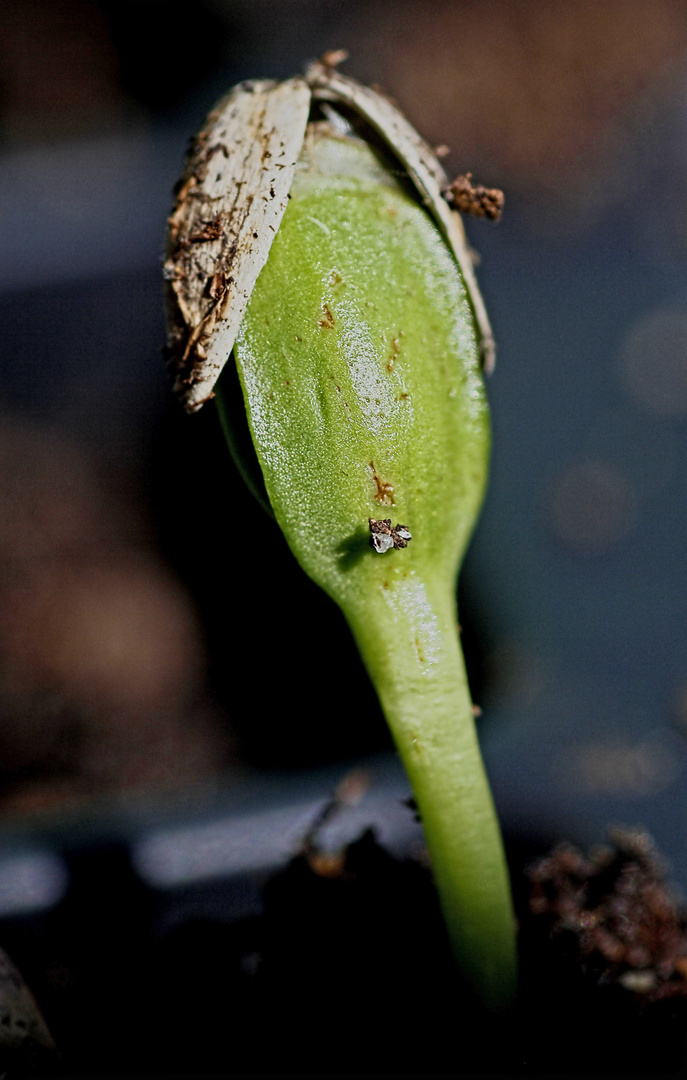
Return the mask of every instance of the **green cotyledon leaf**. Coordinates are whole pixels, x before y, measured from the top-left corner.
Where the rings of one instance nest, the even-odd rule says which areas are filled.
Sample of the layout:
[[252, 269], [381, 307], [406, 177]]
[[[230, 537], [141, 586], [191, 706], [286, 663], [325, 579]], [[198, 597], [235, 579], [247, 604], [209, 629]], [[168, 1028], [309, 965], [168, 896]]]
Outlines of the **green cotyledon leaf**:
[[[281, 224], [251, 296], [233, 349], [250, 429], [270, 506], [300, 566], [342, 607], [376, 688], [414, 790], [451, 939], [458, 958], [485, 1002], [498, 1006], [510, 1000], [514, 976], [513, 917], [500, 836], [474, 730], [473, 713], [457, 632], [455, 577], [484, 495], [489, 455], [489, 420], [471, 307], [456, 261], [415, 193], [368, 144], [320, 125], [310, 125]], [[370, 518], [405, 526], [413, 539], [381, 554], [370, 545]], [[220, 409], [226, 411], [228, 373], [216, 385]]]
[[[487, 469], [489, 421], [470, 308], [456, 264], [428, 214], [361, 142], [329, 137], [308, 146], [309, 165], [296, 173], [289, 206], [253, 293], [234, 348], [253, 437], [271, 507], [302, 567], [341, 605], [373, 588], [390, 589], [395, 578], [418, 572], [451, 588], [483, 495]], [[410, 529], [413, 539], [407, 548], [379, 558], [370, 547], [369, 518], [398, 520]]]

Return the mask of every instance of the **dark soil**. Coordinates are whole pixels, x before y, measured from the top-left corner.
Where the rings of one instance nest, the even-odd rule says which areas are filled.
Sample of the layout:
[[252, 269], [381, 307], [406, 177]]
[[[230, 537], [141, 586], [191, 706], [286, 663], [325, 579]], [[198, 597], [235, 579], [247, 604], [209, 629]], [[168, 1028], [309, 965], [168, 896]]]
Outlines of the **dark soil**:
[[[369, 832], [337, 859], [310, 852], [294, 860], [265, 890], [265, 917], [255, 929], [254, 948], [239, 980], [228, 978], [224, 988], [233, 1003], [200, 995], [190, 1007], [195, 1018], [188, 1028], [189, 1002], [178, 1001], [177, 1031], [204, 1029], [222, 1042], [229, 1035], [237, 1072], [391, 1074], [523, 1074], [617, 1075], [671, 1073], [683, 1065], [687, 1022], [687, 924], [666, 889], [661, 868], [645, 836], [619, 833], [612, 844], [588, 858], [565, 846], [517, 873], [522, 986], [521, 999], [509, 1018], [481, 1015], [455, 976], [429, 872], [420, 863], [391, 859]], [[200, 927], [183, 930], [185, 960], [197, 971], [196, 988], [217, 957], [211, 937], [198, 952]], [[185, 1051], [194, 1059], [193, 1037]]]
[[687, 1029], [687, 920], [665, 882], [665, 871], [648, 836], [640, 832], [614, 831], [608, 844], [586, 856], [569, 845], [562, 845], [529, 867], [527, 909], [522, 913], [520, 947], [523, 982], [520, 1010], [530, 1034], [530, 1059], [542, 1069], [544, 1056], [536, 1048], [532, 1019], [539, 1011], [547, 1033], [542, 1046], [564, 1055], [558, 1070], [565, 1072], [571, 1061], [576, 1061], [580, 1071], [608, 1073], [653, 1074], [684, 1069]]
[[419, 861], [395, 861], [368, 833], [339, 856], [323, 855], [313, 843], [265, 886], [265, 914], [231, 923], [190, 919], [154, 940], [122, 933], [115, 915], [147, 901], [139, 894], [120, 895], [105, 918], [110, 933], [97, 944], [84, 936], [85, 917], [65, 938], [65, 924], [45, 932], [29, 979], [63, 1055], [58, 1071], [67, 1076], [119, 1076], [271, 1074], [434, 1075], [651, 1075], [675, 1073], [683, 1067], [687, 1021], [687, 923], [666, 888], [662, 871], [645, 836], [619, 833], [608, 846], [587, 857], [565, 845], [523, 870], [523, 850], [510, 850], [520, 928], [522, 996], [510, 1015], [498, 1018], [479, 1013], [452, 966], [429, 872]]

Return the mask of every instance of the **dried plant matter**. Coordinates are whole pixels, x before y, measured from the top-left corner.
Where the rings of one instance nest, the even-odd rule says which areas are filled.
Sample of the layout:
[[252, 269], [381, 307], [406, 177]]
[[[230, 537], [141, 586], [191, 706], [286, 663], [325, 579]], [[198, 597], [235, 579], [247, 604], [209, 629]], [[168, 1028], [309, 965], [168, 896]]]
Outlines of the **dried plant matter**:
[[440, 229], [456, 259], [469, 292], [479, 334], [485, 371], [494, 368], [494, 342], [487, 314], [476, 280], [460, 217], [450, 209], [444, 196], [449, 183], [436, 155], [388, 98], [337, 71], [332, 62], [341, 62], [345, 53], [331, 52], [309, 68], [305, 75], [279, 83], [267, 80], [241, 82], [213, 109], [198, 136], [192, 142], [169, 221], [165, 277], [168, 283], [169, 355], [177, 392], [188, 411], [195, 411], [212, 396], [215, 382], [230, 355], [257, 277], [263, 268], [290, 197], [290, 192], [312, 105], [318, 101], [346, 107], [363, 119], [399, 160]]

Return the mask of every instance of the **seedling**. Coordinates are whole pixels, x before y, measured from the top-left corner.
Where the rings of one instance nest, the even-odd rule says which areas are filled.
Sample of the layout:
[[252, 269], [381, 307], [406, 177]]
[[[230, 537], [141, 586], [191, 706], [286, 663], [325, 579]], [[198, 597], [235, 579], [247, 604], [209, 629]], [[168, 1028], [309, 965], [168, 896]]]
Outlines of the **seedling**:
[[[240, 469], [273, 514], [301, 566], [339, 605], [348, 621], [404, 762], [423, 824], [438, 892], [455, 955], [483, 1002], [496, 1009], [509, 1003], [515, 982], [514, 919], [499, 829], [479, 749], [457, 626], [456, 583], [458, 569], [481, 504], [486, 483], [490, 437], [482, 368], [493, 363], [493, 341], [458, 214], [448, 204], [472, 198], [478, 211], [493, 216], [499, 193], [473, 187], [467, 177], [452, 190], [434, 153], [387, 99], [337, 72], [339, 54], [329, 54], [298, 79], [241, 83], [215, 108], [192, 147], [170, 221], [167, 263], [171, 356], [177, 391], [190, 412], [214, 396]], [[242, 450], [233, 420], [228, 361], [237, 369], [253, 447]]]

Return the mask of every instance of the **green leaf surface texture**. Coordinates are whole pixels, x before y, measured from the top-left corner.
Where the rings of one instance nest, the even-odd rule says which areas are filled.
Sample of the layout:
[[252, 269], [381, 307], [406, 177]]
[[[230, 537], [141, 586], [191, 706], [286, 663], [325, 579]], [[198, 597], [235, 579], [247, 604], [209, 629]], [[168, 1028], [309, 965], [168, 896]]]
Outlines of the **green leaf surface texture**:
[[[374, 590], [386, 605], [399, 579], [418, 572], [451, 588], [484, 491], [489, 436], [488, 415], [471, 311], [457, 266], [428, 213], [363, 143], [332, 138], [306, 150], [310, 158], [296, 175], [290, 203], [252, 296], [235, 348], [252, 434], [273, 512], [302, 567], [343, 607]], [[408, 548], [378, 556], [369, 545], [369, 517], [403, 523], [414, 536]]]

